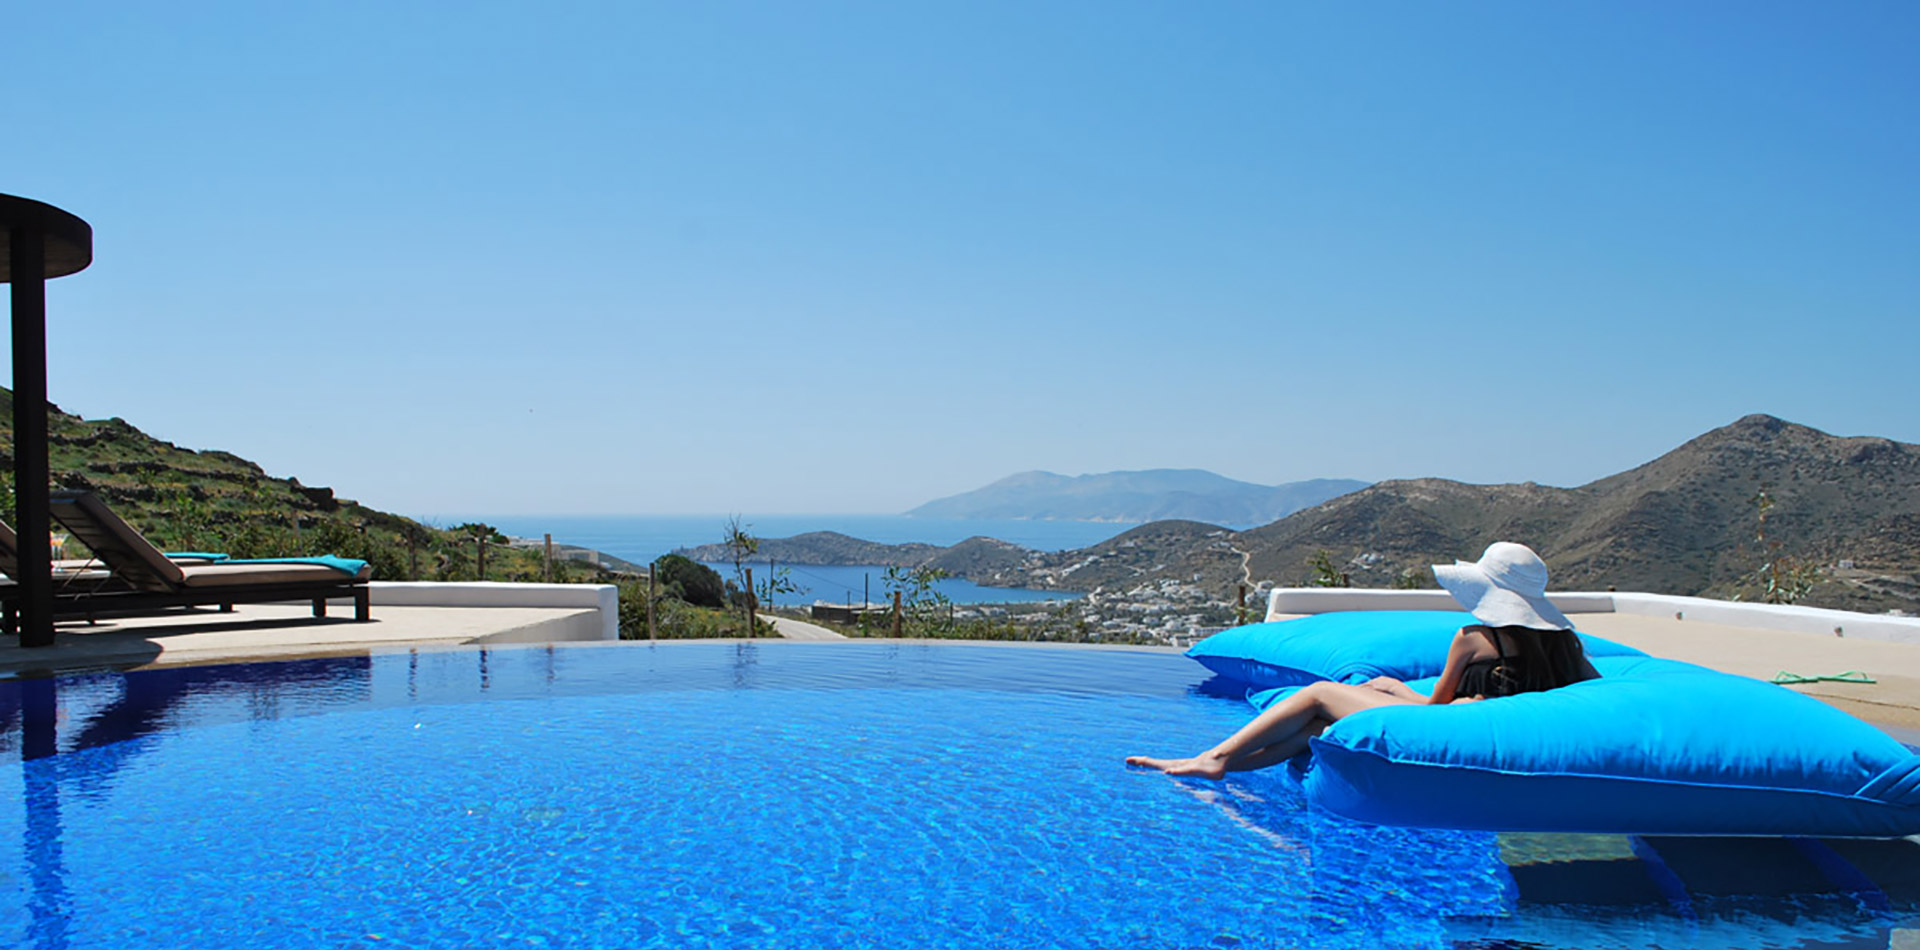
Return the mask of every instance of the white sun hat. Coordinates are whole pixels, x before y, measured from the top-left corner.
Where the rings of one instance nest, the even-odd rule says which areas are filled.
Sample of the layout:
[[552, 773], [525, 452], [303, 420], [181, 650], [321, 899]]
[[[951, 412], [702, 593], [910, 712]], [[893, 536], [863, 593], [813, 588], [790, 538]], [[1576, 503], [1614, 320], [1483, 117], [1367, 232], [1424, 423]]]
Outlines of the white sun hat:
[[1525, 545], [1509, 542], [1495, 542], [1488, 547], [1478, 562], [1457, 561], [1452, 565], [1434, 565], [1432, 569], [1437, 581], [1463, 607], [1482, 623], [1492, 627], [1517, 626], [1539, 629], [1573, 629], [1573, 623], [1545, 597], [1548, 569], [1537, 554]]

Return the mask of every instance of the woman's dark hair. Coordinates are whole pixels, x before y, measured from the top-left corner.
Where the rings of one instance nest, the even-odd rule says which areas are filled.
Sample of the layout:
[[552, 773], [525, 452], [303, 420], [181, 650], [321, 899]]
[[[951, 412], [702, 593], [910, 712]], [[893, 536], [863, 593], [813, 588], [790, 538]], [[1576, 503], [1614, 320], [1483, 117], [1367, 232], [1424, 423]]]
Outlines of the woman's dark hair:
[[1586, 666], [1583, 643], [1574, 631], [1565, 629], [1545, 630], [1516, 626], [1489, 628], [1489, 636], [1501, 638], [1495, 644], [1508, 661], [1495, 666], [1489, 676], [1490, 685], [1497, 684], [1501, 695], [1548, 690], [1571, 684], [1585, 678]]

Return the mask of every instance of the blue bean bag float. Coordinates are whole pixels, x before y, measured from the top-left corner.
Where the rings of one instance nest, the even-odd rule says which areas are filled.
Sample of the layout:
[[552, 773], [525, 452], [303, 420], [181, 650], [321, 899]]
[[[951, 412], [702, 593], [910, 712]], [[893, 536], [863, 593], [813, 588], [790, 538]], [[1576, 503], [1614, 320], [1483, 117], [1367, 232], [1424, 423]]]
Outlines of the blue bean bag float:
[[[1296, 686], [1324, 679], [1360, 684], [1383, 674], [1407, 681], [1439, 676], [1452, 640], [1461, 627], [1479, 622], [1465, 611], [1349, 611], [1325, 613], [1286, 621], [1232, 627], [1194, 644], [1186, 654], [1222, 677], [1261, 688]], [[1581, 634], [1588, 656], [1644, 656], [1643, 652], [1608, 640]]]
[[[1776, 685], [1647, 655], [1589, 636], [1589, 655], [1603, 678], [1548, 691], [1451, 706], [1398, 706], [1369, 710], [1335, 722], [1293, 764], [1310, 802], [1342, 816], [1377, 824], [1486, 830], [1687, 835], [1901, 836], [1920, 833], [1920, 757], [1874, 727], [1817, 700]], [[1390, 674], [1427, 693], [1444, 662], [1447, 641], [1470, 617], [1450, 612], [1360, 611], [1232, 629], [1195, 645], [1188, 655], [1248, 685], [1250, 701], [1263, 708], [1307, 682], [1323, 679], [1355, 682]]]

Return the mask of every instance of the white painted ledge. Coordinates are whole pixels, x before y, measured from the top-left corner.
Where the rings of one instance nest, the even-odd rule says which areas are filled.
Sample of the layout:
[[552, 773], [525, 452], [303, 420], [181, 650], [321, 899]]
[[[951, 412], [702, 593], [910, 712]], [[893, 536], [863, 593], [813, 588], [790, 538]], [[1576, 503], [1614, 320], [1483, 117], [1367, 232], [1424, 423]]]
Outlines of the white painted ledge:
[[567, 608], [596, 610], [599, 614], [599, 639], [618, 640], [618, 589], [612, 585], [483, 582], [397, 582], [375, 581], [369, 583], [371, 603], [373, 607], [388, 606], [483, 608]]
[[1913, 644], [1920, 644], [1920, 618], [1855, 612], [1822, 608], [1723, 601], [1704, 598], [1642, 593], [1617, 593], [1613, 595], [1615, 613], [1660, 617], [1754, 628]]
[[[1615, 613], [1711, 623], [1741, 627], [1903, 643], [1920, 644], [1920, 618], [1870, 614], [1821, 608], [1724, 601], [1695, 597], [1629, 592], [1550, 592], [1547, 598], [1565, 613]], [[1268, 619], [1338, 611], [1367, 610], [1458, 610], [1458, 606], [1446, 592], [1337, 588], [1276, 588], [1270, 594]]]
[[[1311, 588], [1276, 588], [1270, 594], [1269, 615], [1291, 615], [1360, 610], [1459, 610], [1458, 604], [1444, 590], [1399, 590], [1315, 587]], [[1613, 593], [1553, 592], [1547, 598], [1565, 613], [1616, 611]]]

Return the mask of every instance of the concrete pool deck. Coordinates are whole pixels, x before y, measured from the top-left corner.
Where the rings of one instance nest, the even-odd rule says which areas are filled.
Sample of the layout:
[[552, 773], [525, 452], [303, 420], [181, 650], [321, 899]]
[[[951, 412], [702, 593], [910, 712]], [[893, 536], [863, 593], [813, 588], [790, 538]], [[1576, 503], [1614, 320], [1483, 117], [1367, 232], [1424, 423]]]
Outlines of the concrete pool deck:
[[350, 608], [315, 619], [308, 605], [239, 605], [231, 614], [204, 609], [154, 616], [111, 618], [92, 624], [63, 622], [57, 626], [54, 646], [23, 649], [16, 638], [0, 640], [0, 674], [41, 674], [87, 669], [223, 663], [360, 654], [392, 648], [573, 641], [584, 639], [576, 631], [597, 619], [593, 609], [554, 607], [485, 607], [377, 606], [369, 623], [353, 622]]
[[[431, 649], [535, 643], [606, 642], [617, 640], [617, 598], [590, 585], [469, 584], [374, 584], [370, 622], [355, 622], [349, 601], [330, 601], [328, 618], [313, 618], [309, 604], [237, 605], [230, 613], [208, 608], [57, 624], [53, 647], [24, 649], [15, 638], [0, 638], [0, 675], [44, 675], [70, 671], [281, 660], [425, 648]], [[763, 615], [784, 639], [841, 640], [843, 635], [801, 620]]]
[[1863, 673], [1875, 683], [1825, 681], [1787, 686], [1870, 722], [1899, 731], [1907, 742], [1920, 738], [1920, 645], [1751, 628], [1715, 623], [1619, 614], [1596, 613], [1572, 615], [1580, 630], [1661, 656], [1767, 681], [1783, 671], [1806, 676], [1830, 676], [1851, 670]]
[[16, 638], [0, 638], [0, 675], [42, 675], [79, 670], [132, 669], [145, 666], [224, 663], [362, 654], [391, 649], [618, 639], [618, 592], [611, 585], [413, 582], [375, 582], [367, 585], [372, 617], [366, 622], [353, 621], [352, 599], [329, 599], [326, 618], [313, 617], [311, 603], [242, 604], [230, 611], [200, 608], [98, 618], [97, 622], [65, 621], [56, 624], [53, 646], [23, 649]]

